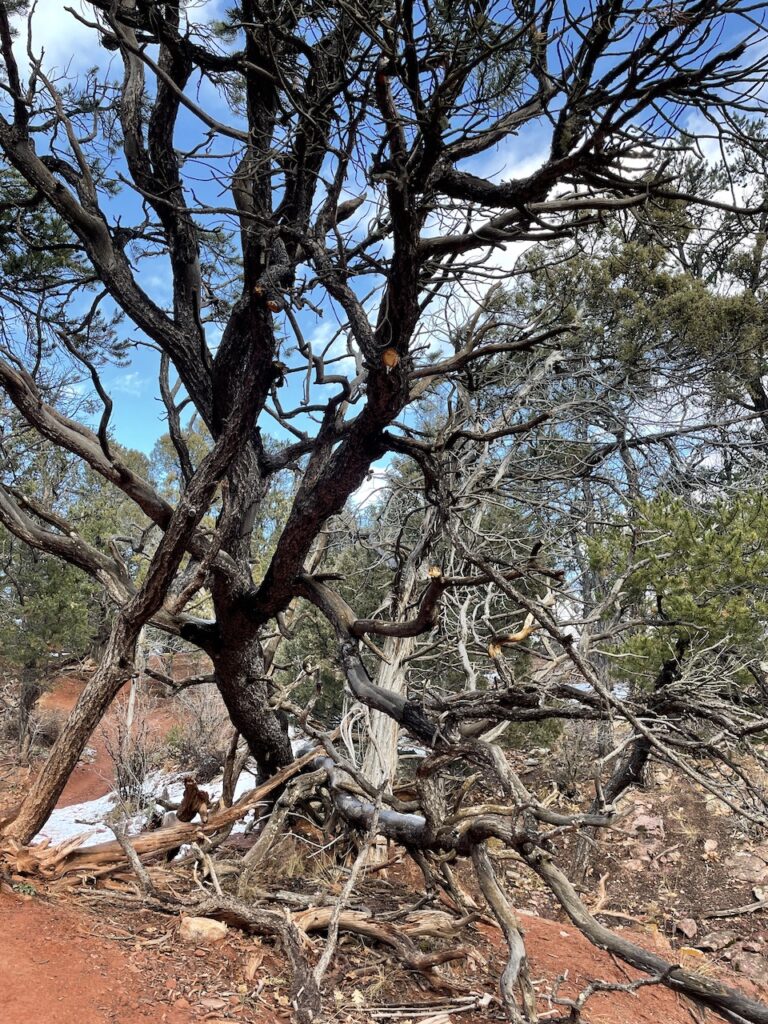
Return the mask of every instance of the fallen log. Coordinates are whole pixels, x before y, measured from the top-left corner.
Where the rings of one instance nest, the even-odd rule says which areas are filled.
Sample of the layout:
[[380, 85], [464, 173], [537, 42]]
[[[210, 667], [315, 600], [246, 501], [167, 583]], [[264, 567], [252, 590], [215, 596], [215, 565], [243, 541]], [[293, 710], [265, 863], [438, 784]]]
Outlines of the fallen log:
[[[439, 934], [444, 935], [419, 925], [418, 920], [398, 926], [383, 922], [378, 922], [367, 912], [345, 910], [341, 913], [338, 923], [339, 930], [351, 932], [373, 939], [394, 949], [402, 959], [406, 966], [423, 974], [430, 975], [436, 965], [468, 957], [468, 950], [464, 947], [442, 950], [426, 954], [420, 953], [411, 935]], [[292, 913], [291, 920], [304, 933], [327, 930], [333, 914], [333, 907], [325, 906]]]
[[[47, 840], [35, 845], [26, 846], [14, 840], [0, 838], [0, 862], [5, 862], [14, 873], [51, 879], [78, 872], [87, 873], [111, 867], [120, 868], [128, 864], [126, 853], [116, 840], [82, 848], [82, 843], [94, 832], [90, 831], [54, 846]], [[211, 835], [239, 820], [306, 766], [322, 752], [322, 748], [315, 748], [278, 772], [260, 786], [246, 793], [233, 805], [210, 814], [206, 823], [184, 823], [132, 837], [131, 844], [138, 857], [150, 857], [195, 841], [202, 836]]]

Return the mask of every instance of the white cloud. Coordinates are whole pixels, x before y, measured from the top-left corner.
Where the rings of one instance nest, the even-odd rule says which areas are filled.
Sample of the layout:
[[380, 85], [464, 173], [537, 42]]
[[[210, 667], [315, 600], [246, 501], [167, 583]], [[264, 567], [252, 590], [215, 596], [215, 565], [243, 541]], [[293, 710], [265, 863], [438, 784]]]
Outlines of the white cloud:
[[[69, 0], [68, 4], [60, 0], [37, 0], [31, 20], [32, 32], [32, 52], [36, 57], [44, 53], [43, 68], [46, 73], [81, 72], [92, 67], [106, 68], [111, 62], [118, 78], [122, 76], [122, 67], [119, 57], [100, 47], [98, 31], [85, 25], [67, 10], [68, 6], [88, 22], [95, 23], [97, 19], [93, 6], [83, 0]], [[202, 24], [221, 17], [226, 6], [223, 0], [188, 0], [185, 6], [185, 16], [191, 25]], [[28, 68], [27, 46], [28, 42], [27, 19], [25, 15], [14, 20], [19, 33], [14, 49], [21, 68]]]
[[[106, 66], [114, 56], [100, 47], [96, 31], [81, 23], [66, 7], [70, 7], [92, 23], [96, 20], [91, 4], [76, 1], [66, 5], [57, 0], [37, 0], [31, 19], [31, 51], [37, 57], [43, 54], [43, 70], [47, 73], [84, 70], [94, 66]], [[15, 23], [19, 33], [14, 48], [17, 59], [22, 67], [28, 67], [28, 39], [27, 18], [16, 18]]]
[[382, 493], [386, 488], [388, 481], [388, 474], [387, 469], [376, 469], [369, 472], [364, 482], [350, 497], [349, 502], [355, 509], [359, 509], [363, 507]]
[[142, 394], [145, 382], [141, 375], [137, 371], [132, 371], [123, 374], [116, 378], [109, 386], [112, 392], [127, 395], [133, 397], [138, 397]]

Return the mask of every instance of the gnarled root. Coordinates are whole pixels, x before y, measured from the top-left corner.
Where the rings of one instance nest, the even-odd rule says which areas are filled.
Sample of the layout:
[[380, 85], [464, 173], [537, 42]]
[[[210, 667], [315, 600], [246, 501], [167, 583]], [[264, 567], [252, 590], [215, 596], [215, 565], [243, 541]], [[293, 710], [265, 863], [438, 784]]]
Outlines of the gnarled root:
[[275, 935], [279, 937], [292, 970], [291, 999], [299, 1024], [309, 1024], [320, 1010], [320, 993], [314, 981], [311, 969], [302, 950], [301, 934], [295, 924], [280, 913], [274, 911], [253, 907], [241, 900], [226, 896], [218, 896], [195, 905], [195, 914], [215, 918], [259, 935]]

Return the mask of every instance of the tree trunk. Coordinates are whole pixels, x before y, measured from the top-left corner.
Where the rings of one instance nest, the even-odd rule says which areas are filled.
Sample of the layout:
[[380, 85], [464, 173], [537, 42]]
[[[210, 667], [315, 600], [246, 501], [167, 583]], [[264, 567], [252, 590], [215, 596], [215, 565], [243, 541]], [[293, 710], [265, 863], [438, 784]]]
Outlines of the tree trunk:
[[[369, 738], [364, 759], [363, 772], [367, 779], [378, 787], [384, 784], [391, 789], [398, 767], [398, 742], [400, 726], [393, 718], [378, 711], [372, 711], [370, 715]], [[403, 667], [406, 658], [413, 652], [415, 645], [415, 638], [393, 638], [387, 637], [382, 649], [389, 663], [382, 662], [375, 683], [398, 695], [404, 694], [406, 687], [406, 676]]]
[[[363, 773], [377, 787], [385, 783], [390, 787], [394, 780], [398, 765], [398, 747], [399, 725], [395, 720], [379, 711], [372, 711], [370, 717], [370, 736], [364, 759]], [[419, 539], [408, 555], [397, 576], [395, 585], [389, 599], [389, 618], [400, 621], [413, 599], [417, 585], [419, 572], [427, 557], [437, 528], [437, 518], [431, 508], [426, 514]], [[397, 695], [404, 695], [407, 683], [403, 666], [416, 647], [416, 639], [387, 637], [382, 648], [386, 661], [381, 662], [376, 680], [377, 685]]]
[[84, 689], [75, 707], [67, 719], [46, 763], [24, 800], [17, 816], [4, 830], [4, 835], [24, 843], [29, 843], [43, 826], [54, 808], [91, 735], [124, 682], [131, 674], [139, 628], [127, 625], [122, 616], [117, 615], [101, 664]]
[[292, 761], [293, 756], [285, 717], [270, 708], [270, 681], [265, 675], [264, 655], [258, 636], [236, 638], [239, 631], [236, 627], [228, 630], [220, 649], [212, 653], [216, 684], [228, 710], [233, 725], [247, 742], [263, 777], [267, 778]]

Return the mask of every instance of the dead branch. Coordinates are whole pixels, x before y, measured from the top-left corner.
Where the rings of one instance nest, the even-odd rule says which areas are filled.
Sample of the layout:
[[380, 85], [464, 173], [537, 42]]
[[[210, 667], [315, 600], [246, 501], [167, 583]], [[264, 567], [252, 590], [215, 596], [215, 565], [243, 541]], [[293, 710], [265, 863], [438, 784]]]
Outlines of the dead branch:
[[[536, 1004], [536, 995], [531, 984], [524, 941], [518, 920], [499, 885], [485, 845], [481, 844], [474, 847], [472, 854], [473, 865], [482, 891], [491, 910], [503, 931], [509, 950], [509, 959], [499, 980], [500, 992], [509, 1017], [516, 1024], [525, 1021], [533, 1024], [537, 1021]], [[519, 984], [524, 1008], [521, 1014], [513, 991]]]
[[[108, 842], [81, 849], [81, 845], [89, 833], [85, 833], [57, 846], [50, 847], [49, 841], [29, 847], [11, 840], [0, 840], [0, 855], [11, 864], [18, 873], [53, 878], [77, 872], [90, 872], [96, 869], [118, 869], [128, 862], [120, 842]], [[279, 772], [261, 786], [247, 793], [231, 807], [220, 810], [210, 815], [206, 823], [194, 824], [180, 824], [137, 836], [132, 845], [137, 856], [146, 858], [193, 842], [201, 835], [211, 835], [239, 820], [308, 764], [317, 756], [322, 748], [316, 748]]]
[[278, 936], [291, 966], [292, 974], [291, 989], [292, 1005], [301, 1024], [308, 1024], [320, 1010], [320, 993], [303, 952], [300, 934], [294, 922], [277, 912], [254, 907], [238, 899], [228, 896], [218, 896], [195, 905], [195, 914], [214, 918], [256, 934]]

